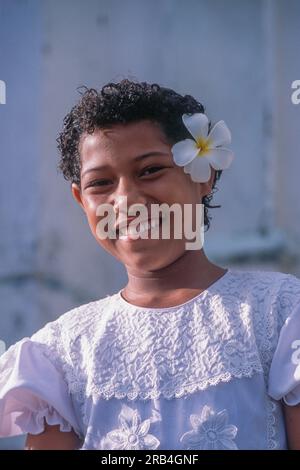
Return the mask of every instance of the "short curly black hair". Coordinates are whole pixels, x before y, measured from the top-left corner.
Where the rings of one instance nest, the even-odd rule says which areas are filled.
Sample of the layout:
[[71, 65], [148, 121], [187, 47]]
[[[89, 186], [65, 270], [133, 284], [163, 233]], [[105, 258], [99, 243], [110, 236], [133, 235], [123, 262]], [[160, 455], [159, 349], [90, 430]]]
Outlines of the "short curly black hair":
[[[197, 112], [204, 113], [205, 109], [203, 105], [190, 95], [182, 96], [171, 89], [160, 86], [156, 83], [150, 84], [146, 82], [131, 81], [123, 78], [121, 82], [115, 83], [111, 82], [103, 86], [100, 92], [93, 88], [79, 87], [81, 97], [79, 101], [64, 118], [62, 131], [57, 138], [58, 149], [60, 153], [60, 160], [57, 169], [62, 172], [65, 179], [80, 185], [81, 162], [79, 148], [81, 136], [85, 133], [92, 133], [96, 130], [107, 125], [120, 123], [124, 124], [147, 119], [155, 122], [160, 125], [171, 145], [183, 139], [191, 137], [182, 120], [182, 114], [187, 113], [193, 113]], [[208, 214], [208, 208], [221, 207], [209, 205], [216, 189], [215, 184], [222, 174], [222, 170], [216, 171], [211, 193], [201, 199], [204, 206], [204, 225], [208, 231], [211, 218]]]

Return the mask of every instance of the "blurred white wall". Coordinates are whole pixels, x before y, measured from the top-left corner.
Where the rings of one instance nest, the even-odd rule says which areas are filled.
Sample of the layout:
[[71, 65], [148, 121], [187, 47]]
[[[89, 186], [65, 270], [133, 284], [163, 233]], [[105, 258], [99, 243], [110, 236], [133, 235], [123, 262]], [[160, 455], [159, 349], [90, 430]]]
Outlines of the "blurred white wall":
[[272, 269], [300, 274], [300, 213], [298, 176], [300, 172], [300, 107], [291, 103], [291, 83], [300, 77], [299, 45], [300, 41], [300, 2], [295, 0], [150, 0], [0, 0], [0, 79], [6, 82], [6, 105], [0, 105], [0, 149], [1, 169], [0, 202], [0, 295], [1, 302], [0, 337], [9, 345], [75, 306], [114, 292], [126, 283], [125, 269], [101, 249], [91, 235], [82, 211], [72, 198], [69, 185], [56, 170], [58, 159], [55, 140], [64, 116], [79, 97], [75, 87], [82, 85], [100, 87], [108, 81], [116, 81], [126, 77], [158, 83], [173, 88], [183, 94], [191, 94], [203, 102], [212, 121], [224, 119], [232, 131], [236, 159], [230, 171], [223, 173], [213, 202], [222, 205], [222, 209], [213, 209], [211, 227], [205, 237], [205, 249], [211, 258], [223, 265], [245, 269]]
[[288, 4], [280, 0], [191, 0], [184, 2], [177, 0], [129, 0], [120, 4], [119, 0], [43, 0], [0, 0], [0, 78], [7, 84], [7, 103], [0, 106], [1, 132], [0, 145], [2, 174], [0, 190], [1, 237], [0, 246], [1, 336], [9, 343], [27, 334], [72, 306], [113, 292], [125, 283], [126, 277], [123, 267], [100, 249], [90, 232], [83, 213], [72, 198], [69, 185], [56, 170], [58, 158], [55, 140], [64, 116], [78, 98], [77, 87], [81, 85], [100, 87], [106, 82], [128, 77], [158, 83], [195, 96], [203, 102], [212, 121], [224, 119], [232, 131], [236, 159], [229, 172], [223, 172], [214, 201], [223, 208], [211, 210], [212, 224], [205, 238], [205, 245], [208, 255], [225, 265], [237, 264], [247, 269], [251, 266], [299, 272], [298, 243], [300, 236], [300, 213], [297, 178], [300, 168], [298, 131], [300, 122], [300, 107], [291, 103], [291, 82], [300, 77], [297, 46], [300, 34], [300, 4], [295, 0], [290, 0]]

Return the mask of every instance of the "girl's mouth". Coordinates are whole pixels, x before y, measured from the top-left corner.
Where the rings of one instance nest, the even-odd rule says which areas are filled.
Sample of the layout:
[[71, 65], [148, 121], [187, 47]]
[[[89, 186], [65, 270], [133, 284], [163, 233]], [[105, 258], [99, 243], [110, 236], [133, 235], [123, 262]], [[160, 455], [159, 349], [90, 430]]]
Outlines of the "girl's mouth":
[[117, 232], [117, 239], [124, 241], [135, 241], [139, 240], [152, 239], [151, 235], [159, 234], [159, 229], [162, 224], [162, 218], [161, 217], [154, 219], [149, 219], [146, 221], [137, 224], [131, 223], [127, 226], [120, 228]]

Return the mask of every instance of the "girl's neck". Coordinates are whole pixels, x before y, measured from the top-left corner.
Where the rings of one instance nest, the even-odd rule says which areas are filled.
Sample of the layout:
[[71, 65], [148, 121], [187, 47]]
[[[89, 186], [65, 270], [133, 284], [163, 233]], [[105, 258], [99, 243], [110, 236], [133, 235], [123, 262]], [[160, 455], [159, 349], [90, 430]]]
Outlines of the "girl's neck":
[[121, 295], [130, 303], [143, 307], [156, 308], [165, 308], [183, 303], [205, 290], [218, 279], [224, 275], [226, 270], [210, 262], [202, 249], [196, 251], [188, 250], [173, 263], [162, 269], [150, 272], [145, 272], [137, 271], [127, 267], [128, 282]]

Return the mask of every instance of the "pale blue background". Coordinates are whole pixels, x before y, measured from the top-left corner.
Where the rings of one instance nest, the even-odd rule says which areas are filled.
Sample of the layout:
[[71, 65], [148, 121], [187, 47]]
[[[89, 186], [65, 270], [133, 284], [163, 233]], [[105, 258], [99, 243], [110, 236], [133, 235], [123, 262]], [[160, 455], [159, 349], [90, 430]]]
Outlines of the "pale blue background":
[[81, 85], [100, 87], [105, 83], [126, 77], [160, 83], [184, 94], [192, 94], [203, 102], [212, 121], [224, 119], [232, 131], [236, 159], [231, 169], [223, 174], [214, 202], [222, 204], [222, 208], [212, 210], [211, 228], [205, 238], [206, 253], [221, 265], [278, 270], [300, 275], [300, 232], [299, 176], [300, 172], [300, 107], [291, 103], [291, 83], [300, 78], [299, 46], [300, 42], [300, 1], [293, 0], [113, 0], [0, 0], [0, 80], [6, 81], [7, 103], [0, 106], [0, 148], [1, 168], [0, 201], [0, 338], [9, 344], [34, 331], [72, 307], [114, 292], [125, 284], [126, 276], [123, 267], [97, 246], [82, 212], [72, 199], [69, 186], [56, 171], [57, 155], [55, 140], [64, 116], [79, 97], [75, 88]]

